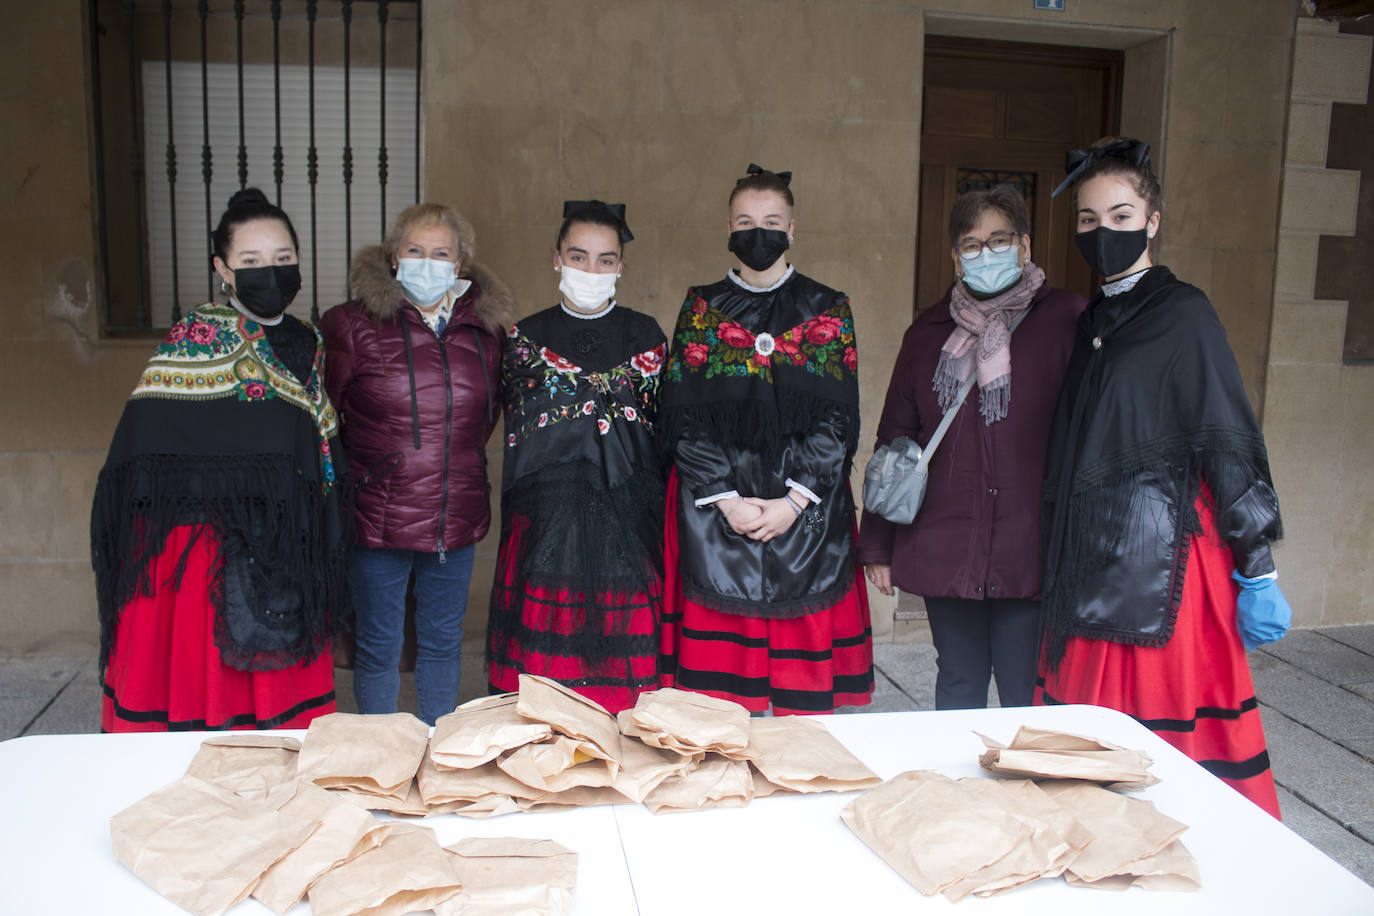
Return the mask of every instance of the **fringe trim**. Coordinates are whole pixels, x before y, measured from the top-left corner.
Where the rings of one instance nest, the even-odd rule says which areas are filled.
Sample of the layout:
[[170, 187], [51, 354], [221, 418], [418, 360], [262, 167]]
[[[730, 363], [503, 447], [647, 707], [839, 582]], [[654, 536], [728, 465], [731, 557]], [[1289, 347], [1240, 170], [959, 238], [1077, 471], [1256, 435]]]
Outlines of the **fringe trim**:
[[[121, 610], [135, 597], [151, 597], [163, 588], [180, 589], [191, 547], [208, 532], [217, 537], [220, 553], [210, 585], [216, 640], [225, 663], [239, 670], [274, 670], [316, 657], [328, 646], [335, 617], [351, 608], [347, 580], [348, 514], [340, 504], [338, 486], [325, 498], [319, 482], [299, 473], [293, 457], [276, 455], [213, 457], [140, 454], [105, 467], [99, 474], [92, 513], [91, 540], [101, 634], [99, 665], [102, 676], [113, 647]], [[224, 618], [224, 550], [242, 550], [254, 559], [253, 587], [267, 590], [275, 580], [296, 583], [303, 593], [300, 632], [289, 649], [263, 652], [233, 643]], [[155, 581], [154, 572], [171, 530], [184, 524], [204, 527], [178, 558], [174, 575], [167, 581]]]
[[1009, 372], [980, 388], [980, 413], [984, 419], [986, 425], [1003, 420], [1007, 416], [1011, 395], [1011, 378]]
[[[1069, 637], [1078, 636], [1141, 646], [1161, 647], [1172, 637], [1186, 573], [1189, 537], [1202, 531], [1194, 505], [1199, 493], [1204, 491], [1213, 510], [1229, 506], [1257, 480], [1270, 481], [1269, 467], [1262, 436], [1229, 428], [1208, 428], [1145, 443], [1076, 472], [1071, 493], [1062, 494], [1048, 481], [1044, 493], [1044, 554], [1046, 562], [1042, 609], [1044, 623], [1046, 659], [1053, 670], [1063, 659]], [[1158, 522], [1157, 534], [1169, 536], [1169, 580], [1152, 620], [1158, 632], [1142, 632], [1152, 625], [1111, 627], [1078, 619], [1084, 585], [1120, 561], [1128, 538], [1141, 534], [1127, 526], [1140, 511], [1135, 504], [1145, 474], [1167, 501], [1168, 518]], [[1270, 531], [1281, 537], [1276, 498]]]
[[692, 601], [719, 612], [746, 617], [768, 619], [795, 619], [832, 608], [854, 585], [854, 578], [841, 575], [837, 583], [830, 588], [792, 601], [779, 603], [753, 602], [721, 595], [702, 589], [683, 579], [681, 583], [684, 594]]
[[659, 414], [657, 420], [658, 440], [663, 459], [670, 460], [676, 441], [689, 437], [759, 452], [770, 460], [776, 458], [783, 446], [784, 437], [808, 432], [827, 420], [837, 416], [842, 418], [846, 446], [843, 472], [846, 477], [852, 472], [853, 459], [857, 451], [860, 429], [858, 406], [845, 400], [824, 397], [790, 387], [769, 389], [775, 395], [772, 403], [757, 399], [725, 401], [672, 408]]

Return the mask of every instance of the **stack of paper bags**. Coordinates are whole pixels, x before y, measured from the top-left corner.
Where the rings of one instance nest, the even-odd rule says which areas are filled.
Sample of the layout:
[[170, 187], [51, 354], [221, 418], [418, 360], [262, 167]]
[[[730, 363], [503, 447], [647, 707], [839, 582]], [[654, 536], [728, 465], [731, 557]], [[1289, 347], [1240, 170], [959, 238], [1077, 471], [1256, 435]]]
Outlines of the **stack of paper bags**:
[[977, 735], [989, 749], [978, 758], [982, 767], [995, 775], [1044, 779], [1080, 779], [1120, 788], [1141, 788], [1159, 781], [1147, 772], [1153, 761], [1144, 751], [1126, 749], [1095, 738], [1022, 726], [1007, 746], [984, 735]]
[[1158, 890], [1193, 890], [1202, 886], [1196, 863], [1178, 839], [1187, 826], [1158, 812], [1150, 802], [1121, 795], [1103, 785], [1137, 787], [1153, 784], [1148, 755], [1082, 736], [1023, 728], [1008, 746], [979, 735], [989, 749], [979, 760], [990, 772], [1020, 776], [1055, 776], [1049, 779], [951, 779], [933, 771], [906, 771], [854, 800], [841, 813], [842, 820], [887, 863], [925, 895], [943, 894], [955, 902], [970, 894], [985, 896], [1042, 878], [1064, 877], [1071, 885], [1120, 890], [1132, 886]]
[[[757, 796], [785, 792], [850, 791], [876, 785], [880, 780], [815, 721], [799, 717], [755, 720], [738, 704], [672, 688], [643, 694], [634, 708], [616, 717], [597, 704], [546, 678], [521, 675], [519, 693], [480, 698], [439, 719], [433, 731], [409, 713], [371, 716], [332, 713], [313, 720], [302, 743], [283, 736], [227, 735], [207, 739], [184, 778], [154, 793], [111, 820], [115, 854], [148, 883], [193, 913], [218, 914], [251, 893], [279, 913], [308, 897], [314, 913], [382, 913], [438, 908], [441, 914], [553, 913], [565, 912], [575, 876], [576, 854], [546, 841], [490, 841], [442, 850], [429, 829], [375, 818], [367, 809], [417, 817], [452, 813], [481, 818], [539, 808], [636, 802], [658, 812], [745, 805]], [[1083, 880], [1101, 880], [1090, 870]]]

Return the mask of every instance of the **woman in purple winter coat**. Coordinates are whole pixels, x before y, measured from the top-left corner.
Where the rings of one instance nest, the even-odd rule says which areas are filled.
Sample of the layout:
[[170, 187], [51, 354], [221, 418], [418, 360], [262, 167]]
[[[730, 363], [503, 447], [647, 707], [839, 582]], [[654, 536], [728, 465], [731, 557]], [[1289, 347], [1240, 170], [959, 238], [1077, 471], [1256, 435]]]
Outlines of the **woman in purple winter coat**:
[[425, 202], [404, 210], [382, 244], [363, 249], [353, 257], [349, 279], [355, 300], [329, 310], [319, 323], [327, 346], [326, 385], [342, 422], [341, 438], [356, 488], [356, 544], [350, 562], [357, 621], [354, 690], [361, 713], [396, 712], [408, 580], [415, 575], [417, 653], [415, 673], [419, 717], [429, 723], [454, 709], [458, 694], [462, 627], [476, 542], [488, 531], [490, 515], [485, 446], [500, 413], [500, 348], [514, 308], [509, 290], [472, 259], [474, 234], [470, 224], [450, 208]]
[[[864, 511], [857, 553], [870, 581], [887, 596], [897, 589], [924, 597], [938, 658], [937, 709], [986, 707], [990, 677], [995, 675], [1001, 706], [1031, 705], [1039, 637], [1041, 487], [1051, 423], [1085, 300], [1075, 293], [1051, 288], [1031, 257], [1029, 216], [1022, 194], [1010, 184], [966, 193], [952, 207], [949, 234], [956, 279], [948, 294], [916, 318], [903, 337], [877, 433], [879, 447], [902, 435], [925, 447], [963, 381], [976, 374], [977, 380], [932, 458], [924, 503], [911, 525], [898, 525]], [[1010, 326], [1023, 315], [1013, 334]]]

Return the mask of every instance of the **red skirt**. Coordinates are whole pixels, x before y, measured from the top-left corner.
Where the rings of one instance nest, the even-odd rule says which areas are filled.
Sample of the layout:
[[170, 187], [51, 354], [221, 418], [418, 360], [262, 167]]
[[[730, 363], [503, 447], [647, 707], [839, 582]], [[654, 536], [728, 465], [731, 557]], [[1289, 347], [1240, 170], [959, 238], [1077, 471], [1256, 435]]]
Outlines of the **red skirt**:
[[[214, 639], [215, 611], [209, 592], [219, 544], [204, 531], [188, 551], [179, 589], [160, 586], [152, 596], [137, 596], [122, 608], [116, 627], [114, 643], [105, 672], [101, 719], [104, 732], [303, 728], [315, 717], [336, 711], [332, 658], [328, 650], [312, 661], [273, 671], [241, 671], [224, 665]], [[154, 565], [154, 583], [171, 583], [179, 560], [197, 531], [194, 526], [174, 527]]]
[[520, 540], [530, 523], [523, 516], [512, 516], [502, 542], [488, 628], [487, 665], [489, 688], [493, 693], [516, 691], [520, 673], [547, 676], [614, 712], [633, 707], [640, 693], [659, 688], [657, 638], [662, 598], [659, 583], [653, 582], [650, 591], [600, 593], [588, 603], [583, 592], [567, 588], [549, 588], [521, 580], [517, 567]]
[[1042, 669], [1035, 696], [1036, 704], [1068, 703], [1098, 705], [1127, 713], [1277, 818], [1280, 814], [1253, 682], [1236, 624], [1236, 585], [1231, 578], [1234, 564], [1230, 550], [1218, 535], [1211, 508], [1200, 497], [1195, 505], [1204, 530], [1190, 539], [1183, 590], [1173, 635], [1165, 647], [1151, 648], [1078, 637], [1070, 638], [1065, 656], [1055, 672]]
[[854, 584], [834, 605], [791, 620], [757, 618], [719, 612], [685, 597], [678, 573], [677, 477], [675, 469], [669, 479], [665, 526], [665, 573], [661, 658], [662, 684], [731, 700], [753, 711], [766, 711], [771, 704], [777, 715], [831, 713], [836, 706], [869, 704], [874, 684], [872, 637], [867, 591], [861, 568], [856, 563]]

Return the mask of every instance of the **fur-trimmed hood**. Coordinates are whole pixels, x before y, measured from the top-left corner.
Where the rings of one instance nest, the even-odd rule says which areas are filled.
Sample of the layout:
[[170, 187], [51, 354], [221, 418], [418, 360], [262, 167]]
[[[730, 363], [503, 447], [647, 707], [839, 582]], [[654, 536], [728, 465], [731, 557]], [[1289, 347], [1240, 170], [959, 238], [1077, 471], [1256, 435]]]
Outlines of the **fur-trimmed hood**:
[[[355, 298], [367, 314], [379, 320], [389, 320], [407, 299], [404, 287], [396, 279], [381, 245], [371, 245], [361, 249], [354, 254], [349, 271], [349, 283]], [[514, 298], [509, 288], [491, 271], [479, 262], [469, 259], [460, 275], [475, 282], [480, 292], [475, 304], [475, 318], [499, 339], [510, 328], [516, 312]]]

